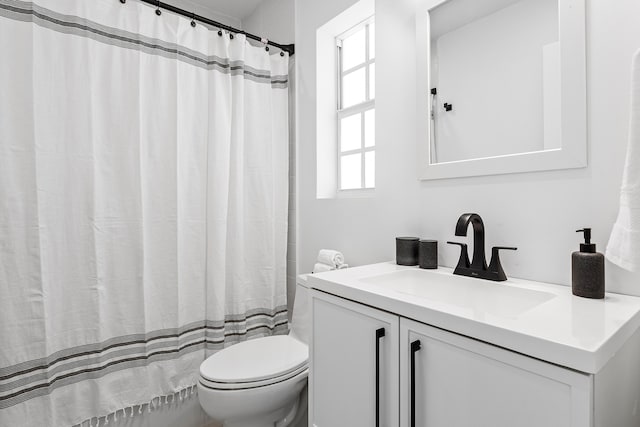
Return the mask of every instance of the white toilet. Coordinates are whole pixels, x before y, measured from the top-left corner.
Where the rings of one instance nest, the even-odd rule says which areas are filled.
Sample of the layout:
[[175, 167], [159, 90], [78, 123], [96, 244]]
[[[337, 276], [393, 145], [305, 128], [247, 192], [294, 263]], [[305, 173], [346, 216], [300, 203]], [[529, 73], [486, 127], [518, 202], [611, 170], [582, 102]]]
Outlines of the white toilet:
[[299, 409], [301, 393], [307, 383], [308, 371], [308, 337], [310, 321], [306, 275], [298, 276], [289, 335], [263, 337], [243, 342], [224, 349], [206, 359], [200, 366], [200, 376], [198, 384], [198, 395], [201, 406], [208, 415], [226, 427], [287, 427], [294, 420]]

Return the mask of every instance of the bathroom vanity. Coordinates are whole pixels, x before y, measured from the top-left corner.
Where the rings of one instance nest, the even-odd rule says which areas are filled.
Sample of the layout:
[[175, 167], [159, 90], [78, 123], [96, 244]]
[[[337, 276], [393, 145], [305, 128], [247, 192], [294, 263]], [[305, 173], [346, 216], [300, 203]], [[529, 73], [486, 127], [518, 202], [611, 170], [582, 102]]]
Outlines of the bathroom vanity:
[[604, 300], [593, 300], [572, 296], [570, 287], [513, 279], [500, 283], [452, 275], [451, 269], [426, 270], [382, 263], [308, 276], [311, 288], [312, 318], [309, 425], [317, 427], [358, 426], [411, 427], [629, 427], [640, 425], [640, 298], [607, 293]]

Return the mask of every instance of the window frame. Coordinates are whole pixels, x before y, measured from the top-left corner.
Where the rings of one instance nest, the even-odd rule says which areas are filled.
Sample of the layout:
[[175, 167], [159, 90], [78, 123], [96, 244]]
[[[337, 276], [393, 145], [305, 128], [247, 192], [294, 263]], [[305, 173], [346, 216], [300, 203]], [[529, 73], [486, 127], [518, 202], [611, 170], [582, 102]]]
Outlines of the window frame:
[[[365, 132], [366, 122], [365, 118], [366, 112], [373, 110], [375, 115], [375, 98], [371, 99], [371, 65], [375, 66], [376, 58], [370, 56], [371, 25], [375, 23], [375, 16], [370, 16], [336, 37], [336, 70], [337, 74], [336, 97], [337, 103], [336, 108], [337, 134], [336, 138], [337, 144], [337, 193], [370, 191], [375, 189], [375, 174], [374, 178], [374, 186], [366, 187], [366, 153], [371, 152], [375, 153], [376, 145], [375, 140], [372, 146], [365, 146]], [[343, 60], [342, 45], [343, 40], [364, 28], [365, 32], [365, 61], [346, 70], [342, 69]], [[365, 101], [343, 108], [343, 83], [344, 77], [361, 69], [365, 69]], [[361, 154], [360, 187], [352, 188], [342, 188], [342, 158], [354, 154]], [[360, 147], [342, 152], [342, 120], [355, 115], [360, 115]]]

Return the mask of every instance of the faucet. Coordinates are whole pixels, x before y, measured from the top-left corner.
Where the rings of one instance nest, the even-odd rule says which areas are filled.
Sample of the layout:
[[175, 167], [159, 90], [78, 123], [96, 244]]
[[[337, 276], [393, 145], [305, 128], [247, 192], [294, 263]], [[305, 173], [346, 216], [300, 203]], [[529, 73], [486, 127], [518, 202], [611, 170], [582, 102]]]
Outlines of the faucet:
[[473, 228], [473, 257], [471, 263], [469, 260], [467, 244], [463, 243], [447, 241], [447, 243], [461, 246], [461, 251], [459, 260], [453, 274], [481, 278], [496, 281], [505, 281], [507, 278], [500, 261], [499, 254], [499, 250], [517, 250], [516, 247], [497, 246], [492, 248], [492, 253], [491, 262], [487, 268], [485, 252], [485, 233], [483, 220], [477, 213], [466, 213], [461, 215], [457, 222], [455, 232], [455, 236], [466, 236], [469, 223]]

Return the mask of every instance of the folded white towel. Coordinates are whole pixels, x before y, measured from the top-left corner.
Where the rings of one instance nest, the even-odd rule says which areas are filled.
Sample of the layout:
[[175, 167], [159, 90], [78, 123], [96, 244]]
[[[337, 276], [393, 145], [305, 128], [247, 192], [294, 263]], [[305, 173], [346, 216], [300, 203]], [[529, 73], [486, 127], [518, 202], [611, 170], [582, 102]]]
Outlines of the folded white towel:
[[317, 261], [320, 263], [326, 264], [330, 266], [335, 266], [336, 268], [343, 264], [344, 264], [344, 257], [342, 253], [335, 250], [323, 249], [319, 251]]
[[629, 271], [640, 271], [640, 50], [634, 56], [632, 71], [631, 96], [631, 111], [627, 151], [621, 190], [619, 215], [613, 227], [606, 251], [606, 257], [612, 262]]
[[316, 262], [313, 268], [313, 273], [318, 273], [325, 272], [333, 270], [337, 269], [336, 268], [326, 264], [318, 262], [317, 264]]

